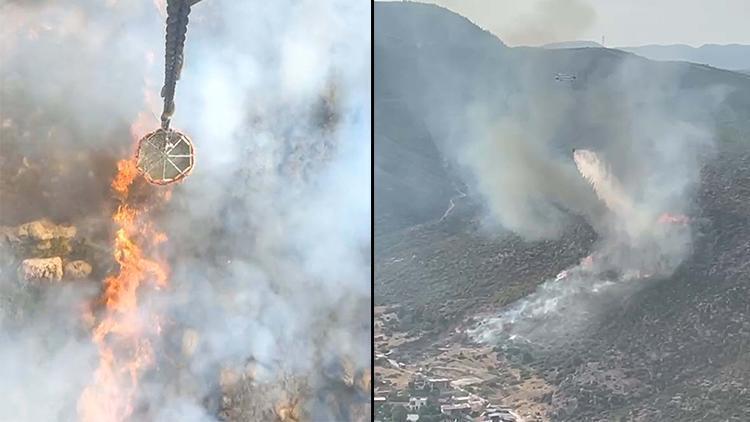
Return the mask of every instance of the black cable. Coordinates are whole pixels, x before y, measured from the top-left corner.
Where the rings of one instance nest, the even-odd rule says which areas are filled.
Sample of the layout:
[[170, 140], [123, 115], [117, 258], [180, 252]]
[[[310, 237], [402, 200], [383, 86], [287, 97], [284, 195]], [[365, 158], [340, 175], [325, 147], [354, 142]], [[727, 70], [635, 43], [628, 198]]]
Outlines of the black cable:
[[167, 0], [167, 15], [166, 32], [165, 55], [165, 79], [161, 94], [164, 99], [164, 106], [161, 118], [163, 129], [168, 129], [171, 118], [175, 110], [174, 98], [177, 80], [179, 79], [183, 63], [183, 55], [188, 23], [188, 17], [191, 5], [198, 2], [194, 0]]

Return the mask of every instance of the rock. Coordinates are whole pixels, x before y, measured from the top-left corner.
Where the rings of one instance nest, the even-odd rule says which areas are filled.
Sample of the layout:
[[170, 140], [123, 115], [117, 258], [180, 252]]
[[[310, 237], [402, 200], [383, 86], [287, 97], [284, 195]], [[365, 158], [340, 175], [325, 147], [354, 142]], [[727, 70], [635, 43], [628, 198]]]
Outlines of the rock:
[[0, 226], [0, 236], [1, 240], [6, 239], [4, 240], [11, 241], [18, 241], [17, 236], [17, 229], [13, 227], [5, 226]]
[[71, 279], [85, 279], [91, 274], [92, 270], [92, 266], [85, 261], [81, 260], [77, 260], [69, 262], [65, 265], [64, 271], [65, 277]]
[[0, 240], [5, 240], [5, 244], [11, 248], [16, 256], [20, 258], [49, 258], [57, 256], [64, 258], [72, 252], [72, 238], [76, 236], [77, 229], [73, 226], [67, 226], [57, 225], [46, 219], [42, 219], [23, 224], [17, 227], [9, 228], [0, 228]]
[[45, 224], [41, 220], [24, 224], [18, 227], [17, 231], [17, 235], [22, 238], [29, 238], [33, 240], [43, 241], [47, 241], [53, 239], [54, 237], [52, 230], [49, 230]]
[[19, 269], [19, 275], [24, 281], [39, 280], [59, 281], [62, 279], [63, 269], [62, 259], [59, 257], [55, 257], [51, 258], [35, 258], [23, 260]]
[[355, 382], [356, 369], [353, 361], [347, 357], [343, 357], [332, 363], [325, 369], [324, 373], [328, 378], [342, 383], [348, 387], [352, 387]]
[[254, 380], [258, 378], [258, 372], [259, 368], [257, 362], [254, 360], [249, 360], [245, 366], [244, 371], [244, 376], [249, 380]]
[[352, 387], [355, 382], [355, 375], [356, 369], [354, 363], [351, 359], [346, 358], [342, 363], [343, 368], [343, 372], [341, 377], [341, 381], [348, 387]]
[[23, 224], [17, 228], [17, 236], [20, 238], [26, 238], [35, 241], [47, 241], [58, 238], [69, 239], [75, 237], [77, 231], [74, 226], [67, 226], [57, 225], [46, 219], [42, 219]]
[[371, 373], [371, 368], [366, 368], [359, 373], [358, 379], [356, 383], [360, 391], [364, 394], [369, 394], [371, 387], [372, 378]]
[[237, 371], [233, 369], [229, 368], [221, 368], [219, 378], [219, 383], [222, 391], [226, 392], [230, 391], [233, 387], [237, 385], [241, 379], [241, 374]]
[[293, 398], [287, 397], [278, 402], [275, 407], [275, 412], [277, 416], [277, 420], [281, 422], [291, 422], [300, 420], [300, 416], [299, 401]]

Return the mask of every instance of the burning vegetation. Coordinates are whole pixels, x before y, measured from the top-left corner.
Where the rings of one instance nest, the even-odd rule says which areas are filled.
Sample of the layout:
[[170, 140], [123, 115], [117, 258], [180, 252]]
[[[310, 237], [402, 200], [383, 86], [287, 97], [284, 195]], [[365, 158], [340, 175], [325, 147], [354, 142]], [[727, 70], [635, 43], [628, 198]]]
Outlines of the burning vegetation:
[[131, 159], [118, 162], [118, 172], [112, 184], [113, 190], [123, 199], [112, 219], [117, 226], [114, 244], [114, 259], [119, 265], [118, 274], [105, 278], [101, 300], [102, 307], [100, 321], [96, 324], [92, 338], [99, 351], [100, 361], [92, 382], [82, 394], [78, 403], [78, 413], [83, 422], [117, 422], [127, 420], [132, 414], [139, 380], [144, 371], [154, 364], [153, 350], [149, 336], [159, 335], [159, 316], [141, 312], [138, 306], [138, 294], [141, 287], [163, 288], [167, 286], [168, 266], [165, 262], [150, 258], [145, 251], [154, 251], [167, 237], [154, 228], [148, 217], [148, 208], [138, 209], [127, 202], [129, 189], [138, 173]]
[[[205, 334], [186, 326], [167, 310], [149, 304], [161, 295], [172, 295], [168, 236], [157, 226], [173, 195], [172, 189], [150, 185], [141, 177], [133, 159], [123, 159], [112, 163], [117, 170], [111, 178], [109, 205], [94, 208], [112, 210], [110, 217], [76, 217], [77, 221], [93, 223], [82, 231], [74, 224], [57, 224], [46, 218], [17, 225], [2, 227], [3, 268], [18, 267], [18, 280], [28, 284], [27, 289], [45, 290], [45, 281], [71, 286], [79, 279], [87, 286], [100, 285], [89, 297], [71, 306], [77, 314], [79, 336], [89, 337], [96, 350], [96, 366], [76, 400], [74, 419], [93, 422], [120, 422], [138, 420], [154, 413], [153, 403], [143, 398], [144, 382], [169, 374], [163, 381], [174, 396], [195, 395], [218, 420], [231, 421], [256, 420], [303, 421], [313, 418], [309, 405], [321, 384], [326, 386], [322, 400], [332, 409], [337, 420], [369, 420], [370, 370], [359, 369], [345, 356], [327, 364], [340, 369], [324, 371], [320, 378], [312, 373], [296, 375], [294, 369], [282, 370], [283, 375], [270, 375], [279, 370], [250, 358], [244, 366], [228, 362], [221, 364], [209, 378], [188, 375], [192, 380], [185, 383], [185, 372], [190, 373], [191, 359], [199, 356], [206, 343]], [[130, 129], [132, 139], [138, 139], [140, 125], [134, 124]], [[23, 168], [34, 168], [26, 157], [19, 161]], [[12, 184], [2, 184], [3, 193], [14, 191]], [[203, 386], [187, 386], [202, 382], [208, 383]], [[177, 339], [177, 347], [169, 344]], [[50, 169], [39, 169], [43, 174]]]
[[[16, 404], [0, 409], [0, 420], [67, 420], [121, 422], [141, 420], [246, 421], [369, 420], [369, 272], [369, 91], [369, 61], [338, 58], [361, 51], [360, 40], [330, 22], [369, 22], [368, 8], [343, 16], [339, 8], [283, 0], [261, 14], [242, 2], [204, 2], [191, 13], [191, 36], [179, 95], [185, 95], [174, 124], [193, 136], [201, 158], [194, 175], [175, 187], [153, 186], [139, 174], [133, 142], [157, 128], [165, 1], [101, 2], [86, 0], [62, 6], [54, 2], [10, 2], [0, 16], [0, 153], [0, 373], [0, 393]], [[311, 16], [341, 34], [299, 35]], [[273, 28], [274, 34], [247, 34], [247, 28]], [[293, 40], [294, 48], [268, 40]], [[316, 61], [307, 64], [308, 51], [315, 51]]]

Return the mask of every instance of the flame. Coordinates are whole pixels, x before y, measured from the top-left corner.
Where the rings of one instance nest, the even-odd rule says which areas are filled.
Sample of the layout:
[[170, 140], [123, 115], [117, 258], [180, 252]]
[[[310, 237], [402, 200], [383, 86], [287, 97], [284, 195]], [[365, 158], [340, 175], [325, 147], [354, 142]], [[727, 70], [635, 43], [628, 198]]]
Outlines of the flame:
[[168, 239], [166, 235], [156, 230], [148, 219], [148, 209], [136, 209], [126, 203], [127, 196], [134, 179], [138, 174], [134, 158], [118, 162], [118, 172], [111, 184], [112, 188], [124, 200], [112, 217], [117, 227], [114, 242], [114, 257], [119, 266], [119, 273], [104, 280], [104, 289], [100, 301], [104, 308], [102, 318], [94, 328], [92, 338], [99, 351], [99, 364], [92, 381], [78, 399], [78, 414], [81, 422], [122, 422], [133, 414], [139, 379], [144, 372], [154, 364], [154, 353], [149, 338], [154, 335], [159, 335], [159, 325], [152, 322], [156, 318], [138, 307], [138, 295], [141, 288], [147, 284], [158, 290], [168, 285], [168, 266], [164, 263], [147, 256], [145, 250], [151, 250]]
[[[121, 203], [111, 218], [116, 226], [113, 257], [119, 265], [119, 272], [103, 280], [103, 291], [98, 303], [104, 308], [93, 328], [92, 340], [98, 349], [99, 363], [92, 380], [79, 397], [77, 407], [79, 419], [83, 422], [123, 422], [133, 416], [139, 381], [144, 372], [154, 365], [155, 358], [151, 340], [161, 334], [161, 318], [139, 307], [139, 294], [144, 286], [157, 290], [168, 286], [169, 266], [151, 256], [158, 246], [167, 241], [167, 236], [156, 229], [150, 221], [147, 207], [135, 208], [127, 202], [131, 187], [139, 174], [135, 158], [120, 160], [117, 164], [117, 173], [110, 184]], [[147, 111], [139, 113], [129, 129], [135, 142], [159, 124], [158, 112], [160, 96], [156, 92], [152, 82], [147, 76], [144, 81], [144, 98]], [[152, 0], [162, 17], [166, 17], [166, 0]], [[154, 51], [145, 51], [145, 58], [150, 67], [154, 65], [156, 55]], [[156, 195], [164, 201], [169, 201], [172, 192], [166, 189]], [[112, 8], [118, 0], [108, 0], [107, 4]], [[93, 319], [89, 312], [84, 314], [84, 318]]]
[[[139, 173], [136, 164], [135, 160], [122, 160], [117, 163], [118, 172], [111, 184], [112, 189], [117, 193], [121, 195], [126, 195], [130, 186]], [[122, 221], [127, 215], [117, 215], [120, 213], [114, 215], [115, 221], [119, 220]]]
[[690, 223], [690, 218], [682, 214], [663, 213], [658, 219], [659, 224], [670, 224], [685, 225]]

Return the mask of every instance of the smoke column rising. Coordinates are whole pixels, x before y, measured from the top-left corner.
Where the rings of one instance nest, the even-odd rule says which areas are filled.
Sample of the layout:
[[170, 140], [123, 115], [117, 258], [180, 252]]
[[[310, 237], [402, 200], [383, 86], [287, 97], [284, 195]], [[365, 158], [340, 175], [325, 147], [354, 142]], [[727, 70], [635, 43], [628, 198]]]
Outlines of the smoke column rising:
[[[585, 328], [598, 315], [607, 311], [607, 305], [635, 292], [644, 285], [644, 280], [657, 276], [668, 276], [688, 253], [690, 244], [689, 231], [680, 226], [674, 227], [662, 223], [647, 213], [647, 204], [638, 205], [624, 192], [620, 183], [610, 171], [607, 164], [593, 151], [577, 149], [573, 153], [574, 162], [582, 177], [589, 182], [599, 198], [613, 214], [609, 222], [613, 227], [604, 233], [594, 252], [577, 265], [560, 272], [555, 279], [545, 281], [533, 293], [502, 310], [499, 315], [481, 320], [477, 326], [469, 330], [469, 334], [480, 342], [496, 342], [501, 337], [536, 343], [553, 342], [562, 336], [576, 333]], [[620, 275], [603, 275], [607, 270], [616, 270]], [[617, 230], [621, 226], [626, 230]]]
[[[524, 88], [512, 98], [507, 109], [468, 118], [471, 123], [469, 139], [453, 148], [488, 211], [491, 220], [527, 240], [558, 237], [571, 225], [570, 215], [580, 215], [596, 231], [597, 239], [589, 252], [596, 258], [594, 271], [580, 271], [577, 265], [566, 269], [572, 275], [563, 281], [545, 280], [536, 293], [498, 312], [497, 318], [488, 318], [474, 333], [477, 338], [488, 342], [502, 332], [552, 340], [572, 331], [578, 331], [607, 312], [607, 303], [635, 292], [646, 284], [637, 282], [624, 286], [615, 278], [596, 275], [612, 271], [628, 281], [648, 273], [654, 279], [670, 276], [692, 252], [692, 228], [658, 224], [658, 217], [664, 213], [690, 214], [703, 158], [710, 156], [715, 141], [714, 114], [730, 90], [720, 84], [699, 88], [686, 87], [687, 81], [701, 77], [700, 70], [688, 67], [654, 65], [637, 57], [625, 56], [618, 61], [597, 67], [595, 62], [579, 73], [575, 89], [546, 81], [552, 78], [527, 64], [528, 73], [519, 72], [517, 83]], [[571, 158], [569, 146], [579, 148]], [[488, 109], [487, 105], [475, 104], [473, 108]], [[604, 51], [590, 56], [610, 54]], [[647, 71], [651, 65], [659, 71]]]

